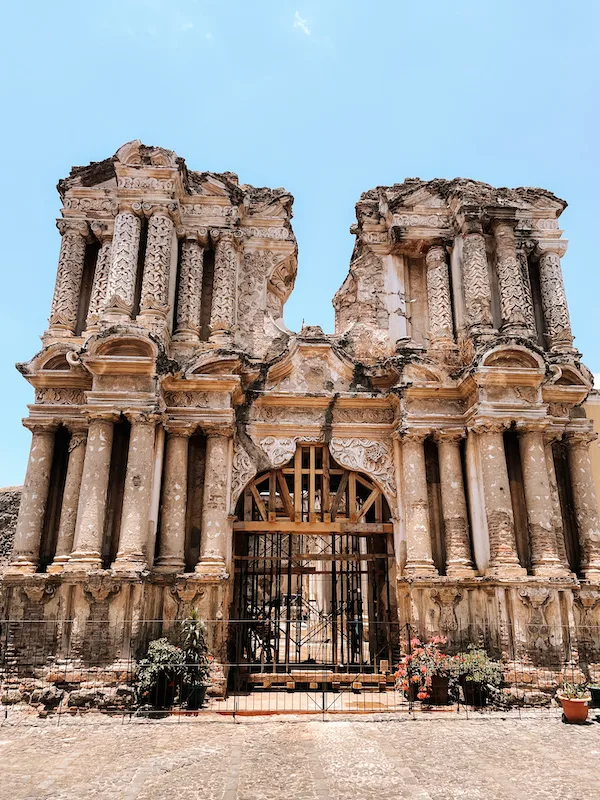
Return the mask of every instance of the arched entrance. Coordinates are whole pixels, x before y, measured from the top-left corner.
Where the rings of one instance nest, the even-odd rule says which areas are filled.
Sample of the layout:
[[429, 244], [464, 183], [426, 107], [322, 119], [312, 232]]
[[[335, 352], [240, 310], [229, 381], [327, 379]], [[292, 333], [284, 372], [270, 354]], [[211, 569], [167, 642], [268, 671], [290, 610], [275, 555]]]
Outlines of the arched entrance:
[[235, 574], [230, 645], [231, 664], [243, 665], [245, 671], [277, 674], [310, 669], [352, 672], [385, 672], [395, 663], [398, 634], [398, 618], [394, 583], [395, 563], [390, 509], [380, 489], [366, 475], [345, 469], [333, 460], [326, 445], [299, 445], [293, 459], [284, 466], [259, 475], [247, 486], [238, 503], [234, 525], [234, 556]]

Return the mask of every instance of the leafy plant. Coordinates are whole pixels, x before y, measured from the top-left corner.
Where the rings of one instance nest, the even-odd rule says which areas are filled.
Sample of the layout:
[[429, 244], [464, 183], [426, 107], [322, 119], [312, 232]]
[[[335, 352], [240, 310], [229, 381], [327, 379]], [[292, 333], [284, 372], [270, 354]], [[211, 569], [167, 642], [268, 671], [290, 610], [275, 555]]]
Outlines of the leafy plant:
[[145, 697], [161, 686], [173, 683], [183, 675], [185, 662], [183, 650], [172, 644], [165, 637], [150, 642], [146, 656], [137, 663], [136, 675], [138, 696]]
[[196, 611], [192, 611], [190, 617], [181, 623], [181, 649], [183, 653], [185, 667], [184, 672], [184, 679], [188, 684], [193, 685], [204, 683], [208, 677], [212, 658], [209, 654], [206, 639], [206, 626], [199, 618]]
[[503, 679], [503, 672], [501, 664], [489, 658], [485, 650], [471, 643], [465, 652], [460, 653], [452, 659], [451, 664], [452, 670], [459, 680], [476, 683], [495, 688], [499, 688]]
[[[425, 643], [416, 637], [410, 640], [409, 652], [405, 654], [399, 664], [395, 677], [397, 686], [408, 696], [412, 689], [418, 700], [427, 700], [430, 696], [433, 676], [451, 677], [451, 658], [440, 649], [448, 642], [444, 637], [437, 636]], [[406, 641], [402, 645], [407, 646]]]
[[568, 683], [566, 681], [558, 691], [559, 696], [569, 699], [589, 699], [590, 695], [587, 684], [585, 683]]

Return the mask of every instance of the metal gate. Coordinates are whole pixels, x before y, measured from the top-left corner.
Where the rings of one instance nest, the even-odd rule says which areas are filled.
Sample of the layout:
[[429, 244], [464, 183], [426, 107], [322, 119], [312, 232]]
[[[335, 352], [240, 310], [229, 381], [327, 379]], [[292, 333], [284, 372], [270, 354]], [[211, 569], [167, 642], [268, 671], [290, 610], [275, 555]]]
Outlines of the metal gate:
[[265, 688], [313, 683], [318, 673], [320, 680], [333, 684], [354, 681], [357, 675], [370, 676], [378, 684], [396, 660], [398, 641], [398, 619], [394, 586], [395, 562], [389, 508], [380, 490], [366, 476], [340, 467], [331, 458], [325, 445], [299, 446], [294, 459], [283, 468], [265, 473], [253, 480], [240, 499], [234, 539], [235, 584], [230, 630], [230, 662], [235, 680], [244, 675], [248, 685]]

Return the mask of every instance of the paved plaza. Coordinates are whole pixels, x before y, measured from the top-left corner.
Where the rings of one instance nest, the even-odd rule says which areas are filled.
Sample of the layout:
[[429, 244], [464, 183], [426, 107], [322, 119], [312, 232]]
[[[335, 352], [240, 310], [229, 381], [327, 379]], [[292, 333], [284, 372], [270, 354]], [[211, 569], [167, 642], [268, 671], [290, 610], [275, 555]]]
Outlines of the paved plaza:
[[556, 715], [507, 720], [499, 716], [423, 718], [412, 720], [406, 715], [378, 721], [359, 719], [331, 721], [276, 718], [258, 719], [144, 720], [130, 722], [98, 715], [42, 720], [13, 713], [0, 725], [1, 799], [12, 800], [89, 800], [95, 798], [205, 800], [341, 800], [346, 797], [361, 800], [450, 800], [454, 798], [504, 800], [509, 798], [583, 800], [600, 798], [600, 725], [564, 726]]

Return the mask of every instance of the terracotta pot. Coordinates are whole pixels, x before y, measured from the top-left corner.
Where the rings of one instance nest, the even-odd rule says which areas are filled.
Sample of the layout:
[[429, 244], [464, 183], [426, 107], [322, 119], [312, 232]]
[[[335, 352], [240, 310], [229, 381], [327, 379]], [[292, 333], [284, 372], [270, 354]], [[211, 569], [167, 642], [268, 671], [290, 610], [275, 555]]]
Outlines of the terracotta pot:
[[581, 699], [574, 699], [558, 696], [562, 705], [564, 720], [569, 723], [582, 723], [586, 721], [588, 716], [588, 706], [589, 698]]

